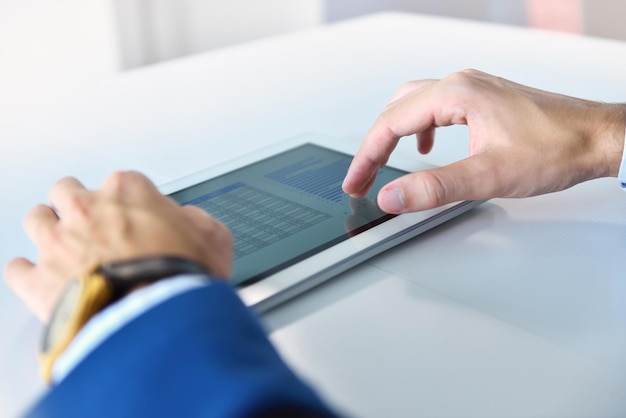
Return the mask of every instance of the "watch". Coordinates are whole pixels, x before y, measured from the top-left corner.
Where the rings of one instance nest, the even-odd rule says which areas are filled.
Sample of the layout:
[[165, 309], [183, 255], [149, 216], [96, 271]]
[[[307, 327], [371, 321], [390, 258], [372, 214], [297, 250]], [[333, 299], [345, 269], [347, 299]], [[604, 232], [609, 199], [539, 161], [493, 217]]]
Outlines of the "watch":
[[87, 273], [70, 281], [60, 296], [58, 300], [48, 323], [44, 330], [40, 348], [40, 365], [43, 378], [47, 383], [51, 382], [53, 365], [56, 360], [66, 349], [84, 325], [96, 314], [105, 308], [123, 297], [135, 288], [180, 274], [201, 274], [206, 276], [210, 275], [207, 269], [201, 265], [185, 258], [169, 256], [148, 257], [103, 264], [90, 269]]

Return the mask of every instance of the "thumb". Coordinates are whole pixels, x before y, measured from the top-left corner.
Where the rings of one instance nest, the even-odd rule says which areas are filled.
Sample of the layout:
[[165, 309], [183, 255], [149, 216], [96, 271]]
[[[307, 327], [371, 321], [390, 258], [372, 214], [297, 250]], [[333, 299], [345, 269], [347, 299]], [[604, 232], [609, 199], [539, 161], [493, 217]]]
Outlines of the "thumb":
[[498, 195], [498, 191], [504, 183], [498, 172], [497, 159], [487, 153], [483, 153], [465, 159], [444, 167], [412, 173], [399, 178], [383, 187], [378, 195], [377, 203], [382, 210], [388, 213], [404, 213], [430, 209], [450, 203], [465, 200], [477, 200], [490, 198]]

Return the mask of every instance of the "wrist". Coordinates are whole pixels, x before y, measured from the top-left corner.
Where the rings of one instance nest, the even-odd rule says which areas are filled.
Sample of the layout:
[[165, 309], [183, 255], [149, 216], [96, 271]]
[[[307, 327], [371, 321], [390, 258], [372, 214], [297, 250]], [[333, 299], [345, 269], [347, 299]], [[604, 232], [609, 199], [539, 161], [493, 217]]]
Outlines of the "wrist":
[[607, 104], [603, 106], [602, 114], [593, 134], [593, 141], [597, 146], [596, 148], [598, 157], [594, 169], [594, 178], [605, 177], [617, 177], [624, 152], [626, 129], [626, 104]]
[[184, 258], [168, 256], [153, 256], [102, 264], [91, 269], [83, 275], [71, 280], [57, 302], [56, 306], [43, 334], [40, 355], [42, 374], [45, 380], [49, 383], [54, 363], [70, 344], [74, 338], [90, 319], [105, 308], [142, 287], [179, 274], [198, 274], [208, 277], [209, 274], [204, 266]]
[[52, 382], [56, 384], [60, 382], [92, 352], [114, 334], [149, 311], [161, 304], [183, 293], [212, 284], [212, 280], [197, 274], [184, 274], [174, 276], [134, 290], [122, 299], [104, 309], [93, 316], [89, 320], [72, 341], [66, 350], [59, 356], [52, 369]]

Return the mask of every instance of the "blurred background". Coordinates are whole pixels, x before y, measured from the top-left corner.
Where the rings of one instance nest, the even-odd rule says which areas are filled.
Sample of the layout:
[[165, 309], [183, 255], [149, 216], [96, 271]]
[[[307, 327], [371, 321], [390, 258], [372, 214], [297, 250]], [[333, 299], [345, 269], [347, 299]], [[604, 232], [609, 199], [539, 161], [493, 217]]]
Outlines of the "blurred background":
[[[486, 21], [626, 40], [626, 26], [623, 19], [626, 14], [626, 2], [618, 0], [314, 0], [231, 0], [227, 1], [199, 0], [0, 0], [0, 102], [8, 100], [24, 101], [44, 93], [65, 92], [84, 87], [122, 72], [184, 56], [292, 31], [305, 29], [377, 11], [398, 10]], [[427, 38], [415, 42], [428, 42]]]

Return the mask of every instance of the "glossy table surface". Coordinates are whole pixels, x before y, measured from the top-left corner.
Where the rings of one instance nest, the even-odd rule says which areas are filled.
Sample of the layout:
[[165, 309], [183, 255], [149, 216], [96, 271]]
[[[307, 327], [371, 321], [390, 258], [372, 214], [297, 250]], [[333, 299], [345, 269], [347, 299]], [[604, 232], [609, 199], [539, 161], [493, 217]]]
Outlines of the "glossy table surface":
[[[263, 315], [273, 340], [290, 364], [342, 413], [362, 417], [625, 417], [626, 413], [626, 197], [614, 179], [601, 179], [555, 194], [520, 200], [493, 200], [466, 215], [386, 253]], [[441, 77], [464, 68], [476, 68], [540, 88], [601, 101], [623, 101], [626, 96], [626, 43], [466, 21], [396, 13], [385, 13], [202, 54], [131, 72], [82, 94], [47, 100], [24, 107], [0, 103], [0, 192], [2, 199], [0, 263], [20, 254], [36, 259], [35, 250], [21, 231], [21, 220], [28, 207], [45, 200], [48, 187], [58, 177], [72, 173], [93, 188], [112, 170], [132, 168], [145, 172], [159, 184], [303, 132], [322, 132], [357, 145], [391, 95], [405, 80]], [[41, 326], [5, 286], [0, 286], [0, 410], [12, 417], [45, 390], [37, 377], [36, 348]], [[464, 127], [440, 129], [434, 152], [426, 157], [416, 155], [412, 138], [403, 140], [398, 151], [441, 165], [467, 156], [468, 137]]]

